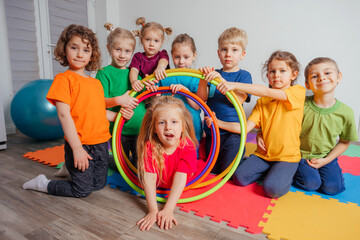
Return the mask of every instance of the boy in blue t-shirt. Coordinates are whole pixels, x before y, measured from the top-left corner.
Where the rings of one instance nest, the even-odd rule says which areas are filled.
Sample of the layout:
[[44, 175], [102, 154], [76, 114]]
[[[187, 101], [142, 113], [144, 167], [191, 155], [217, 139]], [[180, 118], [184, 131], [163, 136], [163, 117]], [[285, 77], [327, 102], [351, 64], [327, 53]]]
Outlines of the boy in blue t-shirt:
[[[220, 36], [218, 40], [218, 56], [223, 67], [215, 71], [214, 68], [208, 67], [200, 68], [200, 71], [204, 73], [205, 79], [199, 81], [199, 85], [197, 95], [202, 98], [216, 115], [217, 120], [220, 130], [220, 148], [217, 162], [212, 171], [214, 173], [221, 173], [229, 166], [236, 156], [239, 149], [241, 136], [240, 133], [240, 125], [238, 115], [232, 103], [213, 85], [206, 81], [218, 77], [222, 80], [233, 82], [238, 82], [252, 84], [251, 74], [238, 66], [240, 61], [244, 58], [247, 44], [247, 36], [246, 31], [233, 27], [224, 31]], [[211, 118], [205, 117], [206, 124], [204, 124], [204, 130], [206, 134], [206, 156], [210, 151], [212, 143], [211, 129], [209, 127], [212, 121]], [[251, 95], [239, 91], [235, 91], [240, 103], [249, 102]]]

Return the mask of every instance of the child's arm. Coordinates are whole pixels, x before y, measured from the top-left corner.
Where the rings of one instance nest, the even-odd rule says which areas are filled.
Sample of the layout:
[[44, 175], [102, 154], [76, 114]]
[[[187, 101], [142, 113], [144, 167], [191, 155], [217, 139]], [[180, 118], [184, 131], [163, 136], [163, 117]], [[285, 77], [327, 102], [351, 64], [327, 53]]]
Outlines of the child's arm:
[[173, 184], [172, 184], [168, 199], [165, 205], [163, 210], [159, 211], [157, 215], [157, 223], [161, 229], [166, 229], [164, 230], [171, 229], [173, 225], [173, 223], [177, 226], [177, 222], [174, 216], [174, 212], [177, 202], [179, 199], [185, 187], [187, 179], [187, 174], [185, 173], [180, 172], [176, 172], [173, 179]]
[[263, 153], [264, 154], [268, 153], [267, 152], [266, 146], [265, 143], [262, 132], [260, 129], [257, 133], [256, 137], [257, 145], [257, 150]]
[[[221, 75], [221, 74], [213, 69], [213, 68], [206, 67], [200, 69], [204, 74], [205, 78], [204, 80], [208, 82], [216, 78], [218, 78], [221, 80], [221, 84], [223, 82], [227, 82]], [[244, 91], [242, 91], [234, 89], [234, 91], [237, 97], [241, 104], [243, 104], [246, 100], [248, 96]], [[220, 91], [219, 86], [220, 82], [217, 86], [217, 89], [219, 89], [219, 91], [225, 95], [227, 91]], [[250, 85], [252, 85], [251, 83]], [[229, 89], [228, 91], [230, 91]]]
[[[180, 84], [171, 84], [170, 87], [170, 89], [173, 91], [171, 92], [175, 94], [182, 89], [184, 89], [188, 91], [191, 91], [188, 88]], [[200, 109], [199, 105], [189, 98], [186, 98], [188, 103], [193, 109], [198, 110]]]
[[85, 171], [89, 166], [89, 159], [92, 160], [92, 157], [85, 151], [79, 138], [77, 132], [75, 124], [71, 116], [70, 111], [70, 106], [67, 104], [56, 100], [56, 105], [58, 116], [60, 121], [67, 141], [71, 147], [73, 152], [74, 162], [74, 167], [80, 169], [78, 170]]
[[169, 63], [167, 59], [163, 58], [161, 58], [158, 63], [157, 67], [154, 72], [154, 77], [155, 75], [156, 80], [161, 80], [167, 77], [167, 75], [165, 71], [167, 66], [168, 66]]
[[200, 79], [199, 81], [198, 90], [196, 94], [199, 97], [205, 102], [207, 101], [208, 97], [208, 89], [207, 82], [203, 80]]
[[[209, 90], [207, 85], [207, 81], [204, 79], [205, 80], [200, 79], [199, 81], [198, 90], [196, 94], [199, 97], [205, 102], [206, 102], [208, 98]], [[202, 72], [204, 76], [209, 73], [215, 70], [214, 69], [213, 67], [203, 67], [198, 70]]]
[[158, 207], [156, 199], [156, 185], [157, 175], [154, 173], [145, 172], [144, 177], [144, 190], [149, 213], [143, 218], [139, 220], [136, 224], [139, 225], [140, 230], [144, 231], [145, 230], [150, 230], [153, 225], [157, 220]]
[[[228, 122], [220, 120], [216, 118], [219, 128], [223, 129], [229, 132], [238, 133], [236, 134], [241, 134], [240, 122]], [[255, 126], [255, 125], [256, 124], [249, 120], [247, 120], [247, 133], [251, 131]], [[213, 122], [212, 118], [208, 117], [204, 117], [204, 119], [208, 127], [210, 128], [212, 122]], [[215, 113], [214, 114], [215, 116]]]
[[143, 91], [141, 90], [145, 87], [144, 86], [138, 78], [139, 70], [136, 68], [132, 67], [130, 70], [129, 77], [131, 85], [134, 90], [134, 91], [138, 92]]
[[312, 167], [318, 169], [324, 166], [332, 161], [346, 151], [350, 144], [350, 141], [339, 139], [339, 140], [335, 147], [330, 152], [326, 157], [317, 159], [314, 158], [310, 160], [307, 159], [308, 164]]
[[275, 89], [266, 87], [266, 86], [255, 84], [249, 84], [236, 82], [232, 82], [222, 81], [217, 85], [217, 89], [222, 93], [224, 94], [228, 91], [235, 90], [237, 90], [257, 96], [262, 97], [268, 97], [273, 99], [282, 100], [284, 101], [287, 100], [287, 96], [284, 90], [280, 89]]
[[107, 108], [111, 108], [117, 106], [119, 106], [133, 109], [137, 107], [139, 105], [138, 102], [139, 102], [138, 99], [135, 98], [130, 96], [129, 93], [131, 91], [127, 91], [127, 92], [120, 96], [109, 98], [105, 98], [106, 106]]

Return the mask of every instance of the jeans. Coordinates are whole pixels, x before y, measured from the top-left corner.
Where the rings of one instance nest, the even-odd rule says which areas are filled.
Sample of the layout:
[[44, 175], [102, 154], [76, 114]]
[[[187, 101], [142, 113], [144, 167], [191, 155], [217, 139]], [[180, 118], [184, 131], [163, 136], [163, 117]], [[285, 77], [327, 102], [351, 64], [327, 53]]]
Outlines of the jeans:
[[89, 161], [89, 167], [84, 172], [74, 167], [74, 163], [73, 152], [68, 142], [65, 140], [65, 163], [71, 177], [71, 181], [57, 180], [51, 180], [48, 185], [48, 192], [49, 194], [58, 196], [75, 197], [79, 198], [88, 196], [92, 191], [100, 190], [105, 187], [107, 178], [108, 160], [108, 142], [92, 145], [82, 145], [85, 150], [93, 159]]
[[338, 159], [336, 158], [331, 162], [324, 166], [318, 169], [316, 169], [310, 166], [305, 159], [301, 159], [300, 164], [299, 162], [299, 167], [294, 177], [294, 185], [308, 191], [314, 191], [319, 190], [324, 193], [330, 195], [335, 195], [340, 193], [345, 190], [345, 185], [344, 180], [341, 169], [338, 163]]
[[[217, 174], [218, 174], [224, 171], [232, 162], [236, 156], [239, 149], [241, 137], [241, 135], [234, 133], [229, 132], [224, 134], [220, 135], [220, 145], [219, 154], [215, 165], [211, 172]], [[206, 156], [208, 156], [209, 155], [212, 144], [211, 145], [212, 137], [210, 134], [210, 136], [206, 136]]]
[[241, 186], [246, 186], [262, 178], [263, 178], [263, 188], [265, 193], [268, 197], [275, 198], [280, 197], [286, 194], [290, 189], [292, 183], [293, 177], [298, 167], [298, 163], [278, 161], [267, 161], [257, 156], [252, 154], [247, 159], [242, 161], [233, 176], [234, 183]]

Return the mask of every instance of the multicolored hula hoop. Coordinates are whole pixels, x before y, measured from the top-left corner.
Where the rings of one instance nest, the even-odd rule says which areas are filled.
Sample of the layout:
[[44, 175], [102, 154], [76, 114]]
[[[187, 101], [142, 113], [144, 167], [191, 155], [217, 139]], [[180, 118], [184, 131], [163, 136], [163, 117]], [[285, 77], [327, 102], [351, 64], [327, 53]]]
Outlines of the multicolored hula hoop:
[[[206, 186], [215, 182], [222, 178], [222, 180], [213, 187], [205, 192], [192, 197], [179, 199], [178, 203], [185, 203], [195, 201], [206, 197], [215, 192], [227, 182], [235, 171], [240, 161], [244, 151], [246, 138], [246, 134], [243, 134], [240, 141], [239, 151], [230, 166], [222, 173], [208, 181], [202, 183], [202, 181], [210, 172], [216, 161], [219, 145], [219, 135], [217, 123], [212, 112], [202, 100], [195, 95], [187, 91], [183, 90], [178, 93], [180, 94], [189, 97], [194, 101], [211, 117], [215, 120], [212, 127], [213, 141], [213, 147], [205, 167], [200, 174], [190, 181], [184, 190]], [[124, 159], [121, 148], [121, 132], [124, 122], [124, 120], [119, 112], [115, 121], [112, 142], [112, 147], [115, 161], [120, 173], [126, 182], [136, 191], [143, 195], [144, 195], [144, 191], [141, 189], [136, 176], [128, 167]], [[246, 132], [245, 117], [245, 113], [234, 92], [230, 91], [225, 94], [234, 106], [239, 118], [241, 132]], [[171, 69], [166, 71], [167, 77], [178, 76], [185, 76], [205, 79], [200, 71], [191, 69]], [[146, 91], [136, 97], [143, 100], [157, 93]], [[168, 87], [158, 88], [161, 93], [170, 91]], [[154, 75], [150, 75], [141, 81], [153, 80], [155, 79]], [[166, 202], [167, 199], [162, 197], [157, 197], [157, 202]], [[215, 79], [210, 82], [216, 86], [220, 81], [219, 79]], [[132, 91], [129, 95], [133, 97], [138, 93]], [[168, 191], [160, 190], [158, 191], [162, 193]]]

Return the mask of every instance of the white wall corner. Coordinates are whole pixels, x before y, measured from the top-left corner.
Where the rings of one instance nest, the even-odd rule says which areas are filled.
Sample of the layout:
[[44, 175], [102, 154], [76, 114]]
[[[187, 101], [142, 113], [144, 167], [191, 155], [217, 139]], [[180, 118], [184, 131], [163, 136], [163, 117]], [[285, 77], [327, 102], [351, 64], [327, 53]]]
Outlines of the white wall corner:
[[94, 0], [87, 0], [87, 9], [88, 23], [88, 27], [94, 31], [95, 33], [96, 31], [96, 1]]
[[34, 9], [36, 29], [37, 42], [38, 54], [39, 62], [38, 60], [39, 68], [39, 73], [40, 79], [52, 79], [53, 77], [52, 59], [51, 52], [51, 46], [50, 26], [49, 13], [48, 0], [34, 0]]
[[0, 101], [3, 105], [3, 113], [0, 114], [4, 114], [6, 133], [7, 134], [15, 133], [16, 129], [14, 124], [12, 121], [10, 111], [11, 102], [13, 97], [13, 86], [12, 79], [10, 58], [8, 36], [7, 25], [6, 20], [5, 9], [5, 5], [4, 0], [0, 0], [0, 32], [3, 34], [0, 34], [0, 62], [1, 82], [0, 95], [1, 101]]

